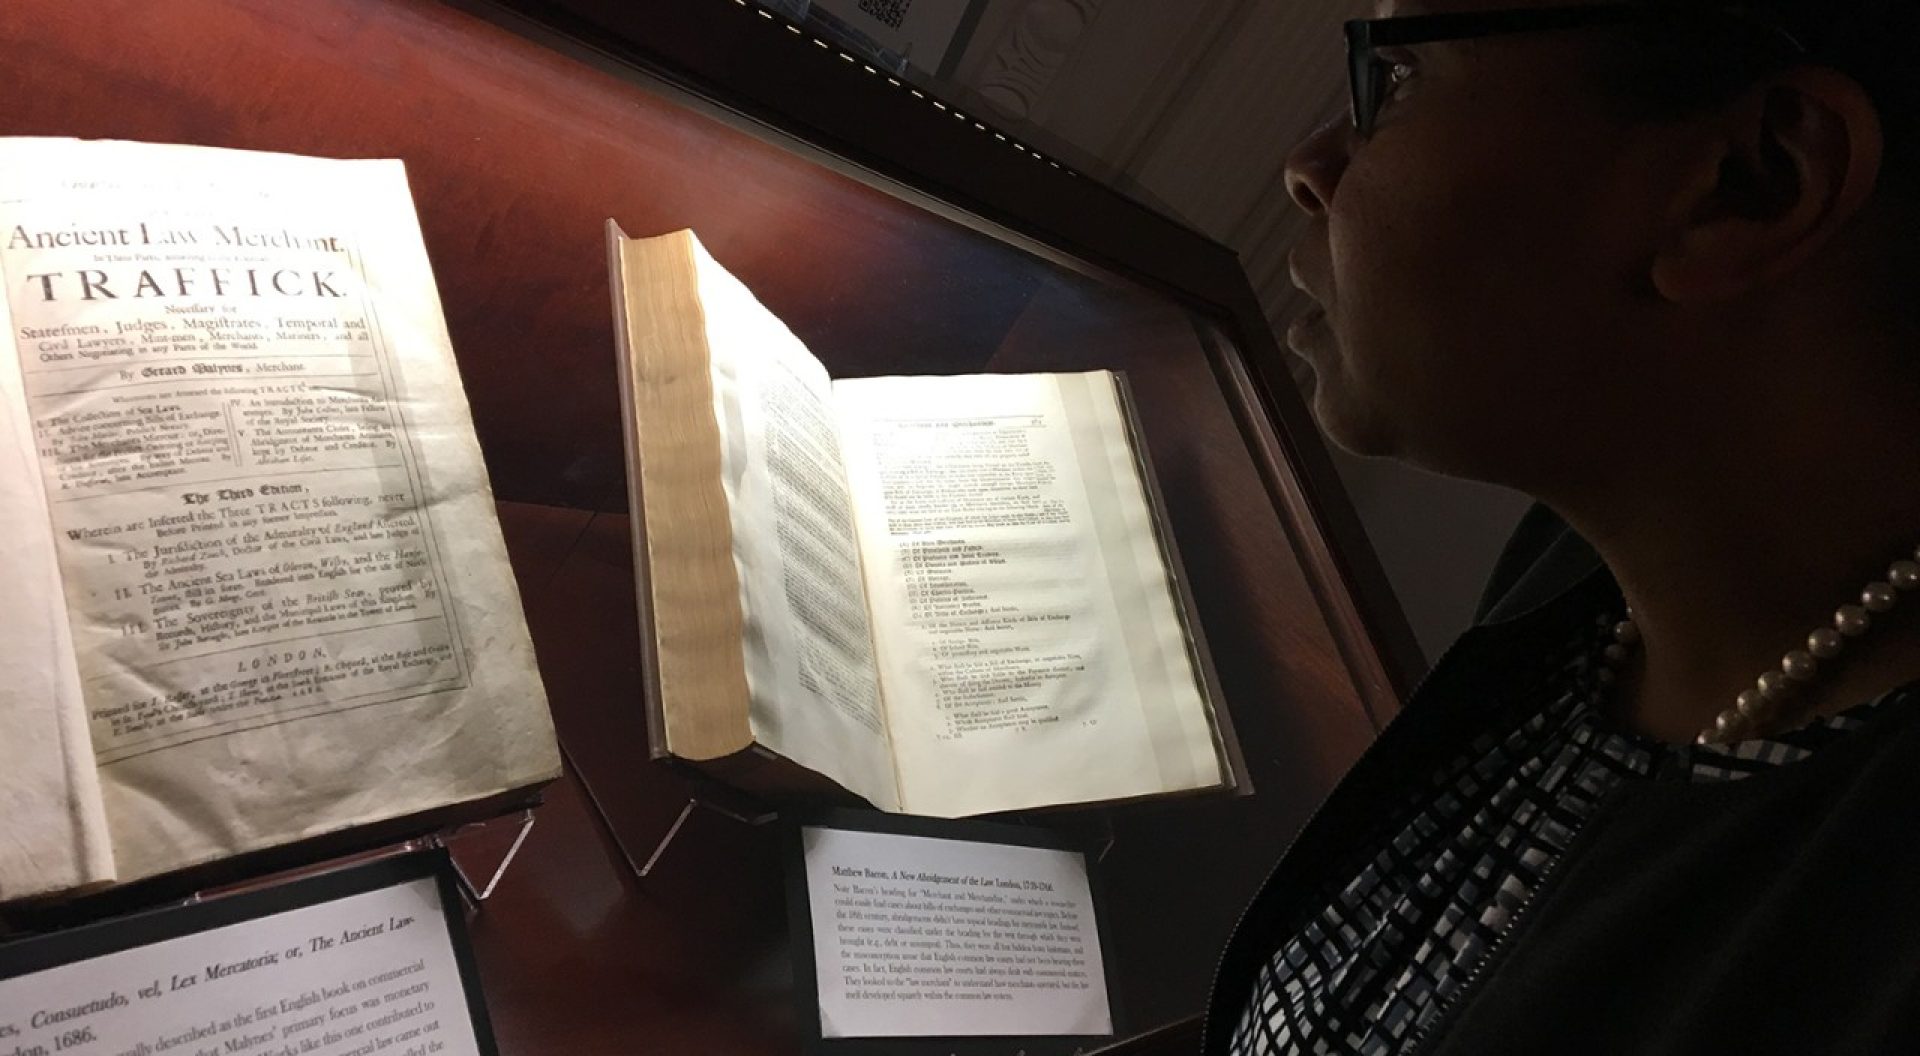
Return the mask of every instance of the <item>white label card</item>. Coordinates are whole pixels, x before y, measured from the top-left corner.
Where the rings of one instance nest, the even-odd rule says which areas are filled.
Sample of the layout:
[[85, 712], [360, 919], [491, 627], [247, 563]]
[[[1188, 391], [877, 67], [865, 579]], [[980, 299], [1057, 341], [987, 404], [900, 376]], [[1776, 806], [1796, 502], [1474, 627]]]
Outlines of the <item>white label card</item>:
[[115, 952], [0, 981], [0, 1056], [373, 1056], [480, 1056], [436, 880], [426, 878]]
[[824, 1038], [1107, 1035], [1113, 1032], [1106, 977], [1084, 856], [1073, 851], [824, 828], [805, 828], [802, 837], [822, 1033]]

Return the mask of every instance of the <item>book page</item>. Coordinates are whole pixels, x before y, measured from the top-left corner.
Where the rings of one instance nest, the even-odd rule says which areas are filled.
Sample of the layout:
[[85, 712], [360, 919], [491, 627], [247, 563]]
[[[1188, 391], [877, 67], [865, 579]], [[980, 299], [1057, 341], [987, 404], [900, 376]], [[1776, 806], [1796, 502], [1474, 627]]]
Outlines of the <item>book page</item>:
[[123, 880], [539, 782], [558, 775], [558, 752], [403, 171], [397, 161], [342, 162], [200, 148], [55, 140], [0, 141], [0, 262], [64, 585], [95, 759]]
[[[0, 626], [0, 760], [0, 880], [0, 902], [111, 880], [114, 872], [110, 841], [93, 756], [54, 543], [13, 341], [0, 339], [0, 582], [5, 584], [7, 614]], [[0, 298], [0, 332], [13, 332], [4, 303]]]
[[898, 809], [895, 778], [881, 706], [854, 526], [832, 407], [832, 386], [824, 368], [784, 326], [693, 240], [702, 308], [706, 316], [715, 412], [720, 427], [724, 478], [746, 630], [745, 658], [750, 695], [749, 722], [756, 740], [779, 754], [825, 774], [885, 810]]
[[1223, 783], [1223, 772], [1133, 458], [1110, 374], [843, 379], [835, 391], [867, 571], [882, 681], [907, 811], [952, 816], [1205, 788]]

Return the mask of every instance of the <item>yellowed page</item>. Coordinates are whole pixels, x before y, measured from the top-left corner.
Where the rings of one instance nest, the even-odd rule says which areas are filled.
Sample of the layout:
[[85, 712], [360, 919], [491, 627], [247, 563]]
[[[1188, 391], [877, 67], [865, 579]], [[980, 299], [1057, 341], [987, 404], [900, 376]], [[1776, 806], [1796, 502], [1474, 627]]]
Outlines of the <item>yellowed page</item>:
[[631, 240], [609, 221], [623, 408], [636, 562], [652, 750], [692, 761], [713, 760], [746, 750], [753, 744], [744, 650], [745, 634], [727, 499], [722, 484], [722, 447], [713, 397], [704, 314], [699, 301], [691, 233]]
[[820, 362], [689, 234], [707, 335], [715, 412], [722, 440], [723, 480], [733, 531], [732, 543], [746, 628], [745, 658], [750, 696], [749, 721], [757, 742], [831, 778], [885, 810], [899, 810], [894, 770], [879, 695], [856, 540], [832, 404], [832, 384]]
[[847, 379], [834, 389], [863, 551], [882, 679], [906, 811], [952, 816], [1215, 787], [1226, 779], [1128, 442], [1110, 373]]
[[395, 161], [334, 161], [198, 148], [55, 140], [0, 141], [0, 255], [38, 447], [115, 857], [123, 880], [550, 779], [559, 771], [558, 751], [402, 167]]
[[[114, 867], [52, 534], [13, 340], [0, 340], [0, 584], [5, 584], [6, 612], [0, 631], [0, 819], [0, 902], [112, 880]], [[13, 332], [4, 302], [0, 300], [0, 332]]]

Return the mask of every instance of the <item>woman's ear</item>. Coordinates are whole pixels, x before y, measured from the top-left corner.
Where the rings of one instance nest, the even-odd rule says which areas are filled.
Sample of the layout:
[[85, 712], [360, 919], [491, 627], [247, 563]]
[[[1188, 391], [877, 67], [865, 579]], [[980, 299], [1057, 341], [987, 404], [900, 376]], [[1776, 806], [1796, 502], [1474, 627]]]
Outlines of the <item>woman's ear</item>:
[[1696, 181], [1676, 210], [1681, 226], [1653, 262], [1654, 287], [1669, 301], [1681, 303], [1732, 299], [1785, 278], [1821, 247], [1868, 199], [1879, 177], [1884, 143], [1878, 112], [1862, 86], [1836, 71], [1811, 66], [1795, 68], [1765, 80], [1725, 108], [1707, 129], [1715, 138], [1713, 171]]

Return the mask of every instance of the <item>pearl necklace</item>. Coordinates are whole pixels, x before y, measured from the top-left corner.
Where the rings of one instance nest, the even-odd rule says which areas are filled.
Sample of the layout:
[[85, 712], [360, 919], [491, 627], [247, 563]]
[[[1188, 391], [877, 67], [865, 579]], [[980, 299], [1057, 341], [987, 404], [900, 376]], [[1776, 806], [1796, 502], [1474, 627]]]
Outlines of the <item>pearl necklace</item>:
[[[1920, 589], [1920, 547], [1910, 559], [1897, 560], [1890, 566], [1886, 580], [1870, 582], [1861, 590], [1860, 603], [1843, 605], [1833, 615], [1831, 626], [1817, 628], [1808, 635], [1805, 648], [1792, 650], [1784, 656], [1779, 667], [1759, 675], [1753, 687], [1740, 693], [1731, 707], [1721, 712], [1696, 738], [1696, 744], [1726, 743], [1790, 729], [1784, 708], [1797, 693], [1817, 677], [1821, 662], [1838, 658], [1849, 640], [1864, 635], [1871, 627], [1871, 614], [1892, 610], [1902, 592]], [[1611, 642], [1605, 646], [1597, 676], [1602, 684], [1615, 682], [1618, 666], [1628, 658], [1641, 637], [1630, 606], [1623, 619], [1613, 625]]]

